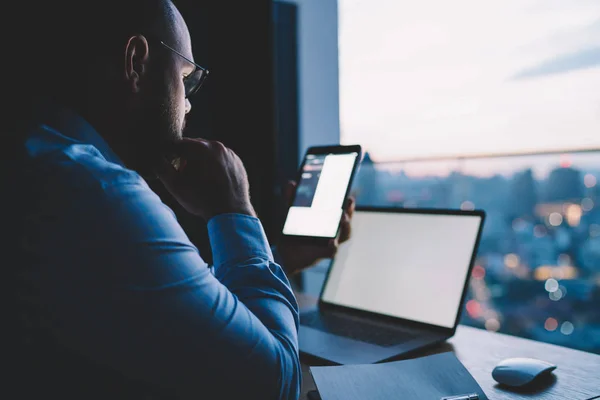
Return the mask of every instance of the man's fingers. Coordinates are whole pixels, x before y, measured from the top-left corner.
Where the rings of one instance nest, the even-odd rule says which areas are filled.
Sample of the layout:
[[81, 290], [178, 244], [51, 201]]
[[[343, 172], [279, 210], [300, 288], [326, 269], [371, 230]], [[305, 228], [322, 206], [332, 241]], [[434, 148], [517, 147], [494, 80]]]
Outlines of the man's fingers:
[[338, 239], [336, 238], [337, 239], [332, 239], [328, 241], [327, 246], [321, 246], [315, 254], [317, 260], [332, 258], [336, 255], [338, 248]]
[[194, 138], [184, 137], [176, 143], [174, 144], [176, 147], [187, 148], [191, 148], [194, 146], [207, 146], [214, 142], [212, 142], [208, 140], [199, 138]]
[[321, 246], [320, 249], [317, 254], [318, 254], [318, 259], [322, 259], [331, 258], [337, 253], [338, 245], [338, 240], [336, 239], [332, 239], [328, 241], [327, 246]]
[[334, 258], [337, 253], [339, 245], [337, 239], [333, 239], [329, 241], [327, 249], [327, 254], [324, 258]]
[[160, 176], [168, 176], [172, 175], [177, 172], [178, 168], [176, 168], [175, 164], [175, 160], [171, 161], [166, 157], [161, 157], [160, 160], [160, 165], [158, 166], [157, 173]]
[[216, 145], [209, 141], [203, 139], [189, 138], [183, 138], [172, 146], [172, 157], [163, 157], [161, 160], [161, 165], [158, 172], [158, 176], [164, 184], [172, 188], [176, 188], [178, 184], [182, 181], [184, 173], [186, 175], [186, 167], [191, 163], [204, 160]]
[[343, 243], [350, 239], [351, 235], [351, 223], [352, 217], [354, 213], [356, 205], [356, 201], [353, 197], [349, 197], [346, 202], [345, 209], [340, 226], [340, 232], [338, 236], [338, 243]]
[[160, 165], [158, 169], [157, 174], [160, 180], [166, 185], [173, 187], [178, 183], [179, 172], [183, 167], [185, 165], [185, 161], [178, 157], [173, 160], [170, 160], [164, 157], [161, 157]]
[[213, 142], [202, 139], [192, 138], [184, 138], [176, 144], [174, 144], [173, 149], [176, 154], [181, 157], [187, 159], [193, 159], [203, 155], [208, 151], [218, 146], [224, 146], [217, 142]]
[[340, 226], [339, 243], [343, 243], [350, 239], [351, 233], [351, 216], [349, 212], [345, 212], [342, 218], [341, 224]]
[[211, 141], [195, 138], [184, 138], [173, 146], [175, 158], [173, 164], [177, 171], [181, 173], [185, 173], [185, 167], [190, 164], [197, 166], [203, 166], [208, 160], [226, 158], [238, 158], [236, 154], [222, 143], [217, 141]]
[[345, 210], [348, 215], [349, 215], [350, 219], [351, 219], [355, 211], [356, 205], [356, 201], [354, 197], [349, 197], [347, 201], [346, 210]]

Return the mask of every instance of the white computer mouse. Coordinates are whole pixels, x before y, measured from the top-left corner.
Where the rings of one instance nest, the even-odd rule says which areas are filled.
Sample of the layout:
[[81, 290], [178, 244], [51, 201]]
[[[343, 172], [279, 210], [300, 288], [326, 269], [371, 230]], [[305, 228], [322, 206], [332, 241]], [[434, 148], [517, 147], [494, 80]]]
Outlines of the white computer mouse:
[[550, 374], [553, 370], [557, 369], [556, 365], [540, 360], [529, 358], [510, 358], [502, 361], [495, 367], [492, 373], [492, 377], [499, 383], [512, 387], [519, 387], [527, 385], [539, 377]]

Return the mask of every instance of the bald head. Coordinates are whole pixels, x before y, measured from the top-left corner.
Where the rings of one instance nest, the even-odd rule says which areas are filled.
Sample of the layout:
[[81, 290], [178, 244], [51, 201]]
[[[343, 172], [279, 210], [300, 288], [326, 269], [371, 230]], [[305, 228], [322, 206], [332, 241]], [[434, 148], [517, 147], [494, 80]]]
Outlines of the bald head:
[[188, 27], [183, 17], [177, 8], [170, 2], [170, 10], [171, 14], [169, 15], [172, 31], [169, 32], [173, 41], [172, 45], [182, 52], [185, 56], [191, 60], [193, 60], [193, 55], [191, 52], [191, 39]]
[[10, 26], [20, 26], [19, 31], [6, 37], [11, 37], [10, 46], [14, 55], [14, 73], [32, 78], [20, 83], [20, 91], [31, 90], [36, 94], [45, 91], [70, 90], [75, 89], [71, 83], [75, 82], [77, 87], [92, 77], [97, 81], [101, 81], [111, 62], [120, 62], [127, 40], [133, 35], [145, 35], [167, 41], [180, 41], [181, 36], [189, 41], [189, 35], [181, 16], [171, 0], [93, 0], [89, 1], [73, 0], [35, 0], [31, 2], [13, 1], [8, 7], [15, 23]]
[[8, 7], [21, 31], [4, 35], [12, 40], [2, 49], [13, 56], [11, 62], [2, 64], [9, 67], [12, 73], [3, 74], [4, 82], [3, 91], [10, 94], [17, 110], [37, 97], [42, 97], [73, 110], [89, 122], [128, 165], [137, 170], [151, 170], [163, 151], [182, 137], [186, 114], [192, 109], [187, 97], [200, 71], [193, 61], [190, 35], [184, 19], [171, 0], [32, 0], [37, 3], [14, 1]]

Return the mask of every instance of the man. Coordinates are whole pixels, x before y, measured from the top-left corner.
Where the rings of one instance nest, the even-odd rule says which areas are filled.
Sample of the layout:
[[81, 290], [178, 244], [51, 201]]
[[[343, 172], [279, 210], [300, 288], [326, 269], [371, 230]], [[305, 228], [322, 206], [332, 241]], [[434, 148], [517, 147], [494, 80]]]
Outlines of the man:
[[[193, 61], [190, 37], [183, 18], [170, 0], [131, 0], [96, 2], [60, 0], [36, 4], [32, 14], [20, 9], [35, 33], [32, 47], [14, 46], [21, 60], [22, 94], [13, 108], [21, 112], [9, 132], [13, 150], [3, 161], [3, 183], [15, 196], [2, 196], [2, 208], [8, 211], [2, 248], [18, 314], [13, 313], [10, 366], [10, 399], [26, 399], [57, 395], [64, 399], [166, 398], [297, 399], [301, 377], [297, 342], [298, 308], [286, 276], [277, 264], [250, 201], [247, 176], [239, 157], [220, 143], [182, 138], [186, 115], [192, 107], [188, 97], [198, 89], [206, 75]], [[142, 177], [158, 176], [177, 201], [189, 212], [207, 221], [213, 255], [213, 267], [206, 265], [169, 210], [149, 188]], [[280, 251], [284, 260], [296, 258], [289, 271], [301, 269], [335, 250], [335, 244], [323, 251], [287, 244]], [[31, 88], [35, 88], [42, 99], [30, 102]]]

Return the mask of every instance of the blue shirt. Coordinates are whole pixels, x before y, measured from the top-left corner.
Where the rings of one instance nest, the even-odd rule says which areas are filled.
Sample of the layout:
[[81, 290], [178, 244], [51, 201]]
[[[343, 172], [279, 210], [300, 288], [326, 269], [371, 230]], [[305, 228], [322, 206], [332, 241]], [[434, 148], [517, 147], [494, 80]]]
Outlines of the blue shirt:
[[3, 249], [19, 259], [20, 283], [34, 293], [37, 328], [58, 344], [81, 355], [92, 363], [115, 371], [131, 380], [150, 384], [177, 396], [199, 398], [209, 393], [218, 398], [296, 399], [299, 395], [301, 372], [297, 346], [298, 307], [289, 283], [280, 266], [276, 264], [261, 224], [257, 218], [234, 214], [216, 216], [207, 223], [213, 255], [214, 273], [205, 263], [178, 223], [175, 216], [137, 173], [127, 169], [98, 133], [80, 117], [67, 111], [52, 110], [41, 115], [39, 124], [26, 134], [24, 163], [15, 167], [25, 184], [22, 205], [14, 211], [25, 223], [24, 234], [16, 248]]

